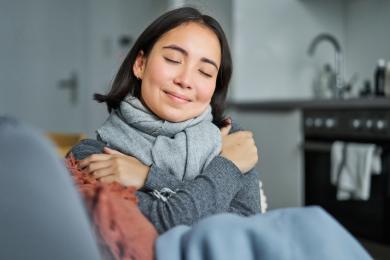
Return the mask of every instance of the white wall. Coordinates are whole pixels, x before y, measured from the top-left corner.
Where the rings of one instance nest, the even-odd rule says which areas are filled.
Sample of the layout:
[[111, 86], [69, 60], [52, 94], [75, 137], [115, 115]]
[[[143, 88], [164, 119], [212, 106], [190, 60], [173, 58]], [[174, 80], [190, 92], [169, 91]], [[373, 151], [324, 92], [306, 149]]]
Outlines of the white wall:
[[[0, 33], [1, 37], [0, 60], [0, 89], [1, 101], [0, 112], [16, 117], [33, 124], [43, 129], [53, 131], [74, 131], [79, 128], [82, 123], [78, 112], [85, 111], [84, 103], [78, 103], [70, 105], [69, 91], [64, 89], [60, 90], [58, 86], [59, 80], [69, 78], [72, 71], [78, 72], [78, 81], [80, 86], [85, 86], [85, 73], [84, 69], [85, 51], [80, 44], [83, 40], [85, 32], [85, 19], [84, 15], [86, 8], [85, 1], [74, 0], [70, 1], [52, 0], [20, 1], [2, 0], [0, 10]], [[83, 100], [84, 92], [79, 91], [79, 100]]]
[[[0, 95], [3, 98], [2, 103], [3, 108], [0, 112], [10, 114], [7, 108], [17, 101], [22, 103], [21, 106], [13, 107], [13, 114], [16, 115], [26, 114], [31, 115], [45, 111], [39, 101], [39, 97], [43, 98], [47, 98], [37, 82], [42, 82], [41, 78], [44, 73], [45, 67], [40, 66], [45, 59], [45, 47], [40, 38], [44, 38], [40, 29], [44, 26], [45, 18], [42, 14], [43, 2], [40, 1], [34, 4], [30, 2], [22, 3], [24, 2], [6, 2], [1, 5], [0, 12], [0, 31], [1, 35], [0, 62]], [[24, 93], [26, 78], [30, 84], [30, 88], [37, 87], [36, 91], [33, 92], [31, 96], [26, 97]], [[17, 19], [22, 16], [25, 19]], [[24, 66], [21, 66], [22, 61]]]
[[330, 46], [320, 46], [315, 58], [309, 58], [306, 52], [311, 41], [318, 33], [327, 32], [334, 34], [344, 46], [344, 42], [343, 1], [310, 1], [288, 0], [252, 0], [242, 1], [238, 0], [233, 2], [233, 22], [235, 74], [234, 79], [232, 99], [236, 101], [294, 98], [310, 97], [312, 95], [311, 84], [315, 66], [326, 61], [333, 63], [334, 52]]
[[200, 11], [209, 15], [216, 19], [221, 25], [225, 33], [230, 44], [232, 44], [233, 35], [232, 34], [233, 10], [232, 11], [233, 0], [189, 0], [185, 1], [185, 5], [193, 6], [199, 9]]
[[362, 81], [366, 79], [373, 81], [374, 70], [378, 59], [383, 58], [390, 61], [390, 35], [389, 31], [390, 19], [390, 1], [386, 0], [367, 1], [363, 0], [355, 0], [353, 1], [347, 1], [346, 17], [347, 17], [346, 23], [347, 27], [346, 33], [347, 39], [347, 58], [346, 62], [347, 66], [347, 77], [350, 77], [354, 72], [358, 72], [359, 81], [357, 85], [359, 88], [363, 85]]

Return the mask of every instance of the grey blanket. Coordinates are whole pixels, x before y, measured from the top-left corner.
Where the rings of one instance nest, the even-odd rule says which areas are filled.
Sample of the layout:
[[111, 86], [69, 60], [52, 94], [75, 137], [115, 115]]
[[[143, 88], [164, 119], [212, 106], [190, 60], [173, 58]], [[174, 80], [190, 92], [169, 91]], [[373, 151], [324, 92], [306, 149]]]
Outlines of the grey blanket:
[[372, 259], [359, 243], [339, 224], [328, 214], [319, 207], [311, 207], [307, 208], [296, 208], [280, 209], [249, 217], [242, 217], [230, 214], [216, 215], [203, 220], [191, 227], [185, 226], [178, 226], [168, 231], [159, 237], [156, 244], [156, 259], [180, 260], [184, 259], [189, 260], [278, 260], [327, 260], [331, 259], [354, 260], [361, 260]]

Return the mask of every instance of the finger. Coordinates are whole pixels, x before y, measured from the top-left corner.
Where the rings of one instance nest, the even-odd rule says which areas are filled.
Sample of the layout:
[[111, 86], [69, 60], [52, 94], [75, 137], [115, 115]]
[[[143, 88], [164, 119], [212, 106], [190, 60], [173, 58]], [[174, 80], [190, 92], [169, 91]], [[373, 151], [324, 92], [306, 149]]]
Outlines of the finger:
[[86, 166], [84, 169], [87, 173], [91, 173], [101, 169], [107, 168], [112, 166], [112, 161], [110, 160], [103, 160], [105, 161], [101, 161], [93, 162]]
[[226, 126], [225, 126], [220, 129], [222, 137], [223, 136], [224, 136], [228, 135], [231, 129], [232, 125], [230, 124]]
[[104, 151], [106, 154], [119, 155], [124, 155], [124, 154], [116, 150], [110, 149], [112, 148], [104, 147]]
[[78, 164], [80, 168], [84, 168], [89, 165], [89, 164], [93, 162], [107, 160], [111, 159], [111, 155], [103, 154], [94, 154], [82, 160], [80, 160], [79, 159]]
[[97, 179], [108, 176], [113, 175], [112, 167], [106, 167], [108, 168], [104, 168], [94, 171], [93, 173], [92, 171], [92, 176]]

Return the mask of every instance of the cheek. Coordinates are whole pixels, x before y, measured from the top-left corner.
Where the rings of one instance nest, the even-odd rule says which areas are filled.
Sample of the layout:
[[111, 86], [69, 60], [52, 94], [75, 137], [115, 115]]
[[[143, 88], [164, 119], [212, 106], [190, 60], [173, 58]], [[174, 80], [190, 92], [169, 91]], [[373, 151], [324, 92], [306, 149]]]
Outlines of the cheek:
[[147, 78], [144, 78], [155, 87], [162, 87], [160, 86], [166, 84], [169, 79], [172, 78], [172, 73], [173, 75], [172, 69], [171, 69], [159, 59], [154, 59], [148, 64], [147, 71]]
[[205, 83], [205, 84], [198, 88], [198, 91], [197, 95], [199, 102], [204, 103], [210, 103], [212, 97], [215, 91], [216, 86], [215, 83], [212, 83], [208, 82], [210, 83]]

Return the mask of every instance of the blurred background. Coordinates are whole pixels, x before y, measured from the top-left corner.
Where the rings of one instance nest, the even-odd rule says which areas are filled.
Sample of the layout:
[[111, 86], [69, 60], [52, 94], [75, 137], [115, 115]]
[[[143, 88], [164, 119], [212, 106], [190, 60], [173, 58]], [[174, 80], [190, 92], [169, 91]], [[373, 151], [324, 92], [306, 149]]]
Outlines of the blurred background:
[[[384, 0], [197, 0], [34, 0], [0, 0], [0, 114], [10, 115], [26, 121], [47, 132], [70, 133], [83, 133], [94, 138], [94, 131], [107, 117], [106, 107], [92, 100], [93, 93], [106, 93], [119, 66], [134, 41], [146, 26], [164, 11], [184, 5], [194, 6], [220, 21], [228, 37], [233, 55], [234, 69], [229, 98], [229, 113], [245, 128], [254, 131], [260, 154], [260, 162], [257, 167], [261, 174], [270, 209], [315, 204], [323, 205], [346, 226], [358, 235], [383, 244], [390, 244], [390, 205], [390, 167], [387, 149], [390, 138], [390, 62], [390, 36], [388, 29], [390, 22], [390, 0]], [[380, 157], [382, 165], [381, 174], [372, 178], [371, 197], [364, 200], [342, 202], [336, 198], [337, 186], [330, 184], [333, 145], [336, 140], [374, 145], [382, 150]], [[372, 223], [366, 230], [358, 229], [365, 223]], [[320, 177], [313, 179], [314, 173]]]

